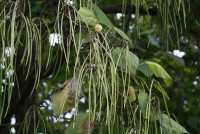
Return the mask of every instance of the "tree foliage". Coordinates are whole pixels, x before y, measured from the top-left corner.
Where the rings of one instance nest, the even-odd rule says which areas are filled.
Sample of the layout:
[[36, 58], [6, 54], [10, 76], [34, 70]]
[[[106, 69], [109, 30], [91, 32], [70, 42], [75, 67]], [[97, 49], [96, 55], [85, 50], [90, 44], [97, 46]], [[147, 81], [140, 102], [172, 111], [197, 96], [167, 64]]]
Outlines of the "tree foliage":
[[[121, 134], [140, 133], [144, 134], [193, 133], [198, 133], [199, 119], [200, 118], [198, 90], [200, 77], [199, 66], [199, 47], [200, 31], [199, 27], [200, 23], [198, 10], [200, 3], [198, 0], [161, 1], [153, 0], [104, 0], [98, 1], [83, 0], [79, 1], [73, 0], [51, 0], [47, 1], [30, 0], [32, 1], [23, 0], [10, 1], [3, 0], [0, 3], [0, 33], [1, 37], [0, 42], [0, 85], [1, 89], [0, 96], [0, 133], [6, 134], [13, 133], [22, 133], [26, 134], [39, 133], [60, 133], [71, 134], [98, 133]], [[175, 56], [173, 52], [178, 49], [186, 54], [182, 57]]]

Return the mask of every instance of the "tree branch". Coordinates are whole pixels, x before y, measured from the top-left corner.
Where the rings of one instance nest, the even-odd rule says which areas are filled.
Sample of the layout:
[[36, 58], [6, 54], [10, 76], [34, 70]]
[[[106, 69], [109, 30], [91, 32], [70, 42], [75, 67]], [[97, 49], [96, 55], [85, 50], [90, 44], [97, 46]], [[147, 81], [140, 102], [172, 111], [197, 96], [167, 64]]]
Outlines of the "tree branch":
[[[122, 5], [107, 5], [109, 6], [103, 6], [99, 8], [105, 13], [122, 13]], [[139, 13], [142, 14], [157, 15], [157, 9], [155, 8], [149, 8], [149, 10], [147, 10], [143, 7], [139, 7]], [[134, 5], [127, 5], [126, 8], [125, 13], [136, 13], [136, 6]]]

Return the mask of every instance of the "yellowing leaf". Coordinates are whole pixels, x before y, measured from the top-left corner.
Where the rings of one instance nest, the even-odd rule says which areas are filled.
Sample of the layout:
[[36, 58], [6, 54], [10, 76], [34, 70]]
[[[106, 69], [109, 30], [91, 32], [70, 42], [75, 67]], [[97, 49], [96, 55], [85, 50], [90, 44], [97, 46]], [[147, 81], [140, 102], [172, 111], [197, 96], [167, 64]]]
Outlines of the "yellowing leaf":
[[92, 132], [92, 131], [97, 124], [97, 122], [94, 118], [94, 115], [90, 113], [85, 113], [77, 117], [73, 123], [66, 129], [65, 134], [83, 134]]
[[130, 101], [131, 102], [135, 101], [136, 99], [135, 89], [131, 86], [129, 86], [128, 90], [129, 96], [128, 94], [128, 98]]
[[61, 88], [56, 90], [51, 96], [51, 100], [53, 109], [53, 112], [57, 117], [62, 114], [69, 111], [73, 106], [76, 98], [76, 94], [77, 92], [79, 97], [83, 96], [83, 92], [81, 91], [76, 91], [78, 86], [78, 75], [74, 76], [76, 77], [70, 79], [65, 82]]

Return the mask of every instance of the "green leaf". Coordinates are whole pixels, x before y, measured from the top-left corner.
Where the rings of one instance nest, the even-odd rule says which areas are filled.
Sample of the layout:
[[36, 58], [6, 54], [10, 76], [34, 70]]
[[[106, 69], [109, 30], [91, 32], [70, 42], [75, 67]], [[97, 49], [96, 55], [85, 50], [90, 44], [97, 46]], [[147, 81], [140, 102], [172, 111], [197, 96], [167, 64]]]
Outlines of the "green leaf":
[[139, 60], [138, 57], [131, 52], [125, 49], [118, 48], [114, 48], [116, 49], [113, 49], [112, 53], [112, 57], [115, 64], [120, 67], [125, 71], [128, 72], [132, 72], [130, 73], [135, 74], [139, 64]]
[[78, 12], [78, 13], [80, 16], [78, 20], [85, 22], [87, 25], [93, 26], [98, 23], [98, 19], [97, 21], [95, 14], [89, 9], [85, 7], [81, 7]]
[[114, 30], [122, 37], [128, 41], [129, 41], [130, 44], [132, 44], [132, 42], [130, 38], [120, 29], [116, 27], [114, 27]]
[[188, 133], [187, 130], [180, 125], [172, 119], [167, 115], [166, 114], [162, 114], [161, 118], [161, 122], [162, 126], [166, 128], [167, 129], [182, 133]]
[[[78, 43], [84, 44], [90, 42], [91, 41], [90, 37], [89, 32], [85, 30], [81, 30], [81, 32], [76, 33], [75, 36], [75, 40], [76, 44], [80, 44]], [[79, 42], [79, 41], [80, 41], [81, 42]]]
[[144, 62], [142, 63], [138, 66], [138, 70], [148, 77], [151, 77], [153, 74], [149, 66]]
[[169, 98], [169, 97], [167, 93], [166, 92], [158, 82], [154, 82], [153, 85], [156, 89], [162, 93], [168, 100]]
[[65, 134], [83, 134], [92, 132], [92, 131], [97, 123], [94, 119], [94, 115], [90, 113], [85, 113], [77, 117], [73, 123], [65, 130]]
[[[51, 100], [53, 109], [53, 112], [57, 117], [62, 114], [69, 111], [73, 107], [76, 97], [76, 93], [78, 93], [78, 91], [76, 91], [78, 86], [78, 74], [77, 76], [66, 81], [60, 89], [55, 90], [51, 96]], [[83, 92], [81, 91], [78, 96], [83, 96]]]
[[158, 39], [157, 41], [157, 37], [152, 35], [148, 36], [149, 39], [151, 44], [159, 48], [160, 48], [159, 41]]
[[170, 86], [172, 82], [172, 79], [171, 78], [168, 74], [163, 68], [163, 67], [156, 63], [148, 61], [145, 61], [149, 66], [151, 70], [156, 77], [159, 77], [163, 79], [167, 86]]
[[183, 59], [177, 56], [167, 52], [161, 52], [161, 53], [174, 59], [180, 63], [181, 65], [185, 67], [185, 63]]
[[92, 4], [92, 6], [94, 9], [94, 13], [99, 23], [103, 24], [108, 27], [113, 26], [113, 25], [104, 12], [98, 7], [94, 4]]
[[139, 105], [143, 116], [146, 120], [149, 116], [147, 114], [147, 107], [148, 99], [148, 95], [144, 90], [140, 90], [138, 97]]

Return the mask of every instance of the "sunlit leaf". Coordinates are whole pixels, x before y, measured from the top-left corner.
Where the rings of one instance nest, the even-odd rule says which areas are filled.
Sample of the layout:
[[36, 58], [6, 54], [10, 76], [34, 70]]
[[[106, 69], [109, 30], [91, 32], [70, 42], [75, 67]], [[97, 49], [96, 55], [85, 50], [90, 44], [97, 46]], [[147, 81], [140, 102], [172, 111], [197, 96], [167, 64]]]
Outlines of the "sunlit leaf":
[[177, 56], [167, 52], [161, 52], [161, 53], [170, 57], [174, 59], [180, 63], [181, 65], [185, 67], [185, 63], [183, 59]]
[[82, 91], [78, 92], [77, 90], [78, 84], [78, 74], [77, 76], [66, 81], [60, 89], [55, 90], [51, 96], [51, 100], [53, 109], [53, 113], [57, 116], [58, 116], [64, 113], [69, 111], [73, 107], [76, 97], [76, 93], [80, 93], [78, 95], [79, 97], [83, 96], [83, 92]]
[[148, 96], [148, 95], [144, 90], [140, 90], [138, 97], [139, 105], [142, 112], [142, 114], [144, 118], [148, 118], [147, 112], [148, 114], [147, 110]]
[[129, 41], [130, 44], [132, 44], [132, 42], [130, 38], [120, 29], [116, 27], [114, 27], [114, 30], [122, 37], [128, 41]]
[[78, 13], [80, 16], [79, 20], [84, 22], [88, 25], [93, 26], [98, 23], [98, 19], [97, 21], [95, 14], [89, 9], [85, 7], [81, 7], [78, 12]]
[[129, 86], [128, 89], [128, 98], [130, 101], [131, 102], [135, 101], [136, 99], [135, 89], [131, 86]]
[[161, 119], [161, 123], [164, 128], [178, 132], [183, 133], [188, 133], [187, 130], [180, 125], [172, 119], [167, 115], [166, 114], [162, 114]]
[[156, 89], [162, 93], [168, 100], [169, 98], [169, 97], [165, 90], [164, 90], [158, 82], [154, 82], [153, 85]]
[[85, 113], [77, 117], [73, 123], [65, 130], [65, 134], [83, 134], [92, 132], [92, 131], [97, 124], [97, 122], [94, 118], [94, 115], [89, 113]]
[[167, 86], [170, 86], [172, 81], [171, 77], [169, 76], [167, 72], [163, 69], [163, 67], [158, 64], [154, 62], [146, 61], [146, 62], [149, 66], [151, 70], [156, 77], [159, 77], [163, 79]]
[[134, 74], [135, 74], [139, 64], [139, 60], [138, 57], [131, 52], [125, 49], [118, 48], [114, 48], [116, 49], [113, 49], [112, 53], [112, 57], [115, 63], [116, 64], [124, 70], [126, 71], [126, 68], [128, 73], [129, 71]]

